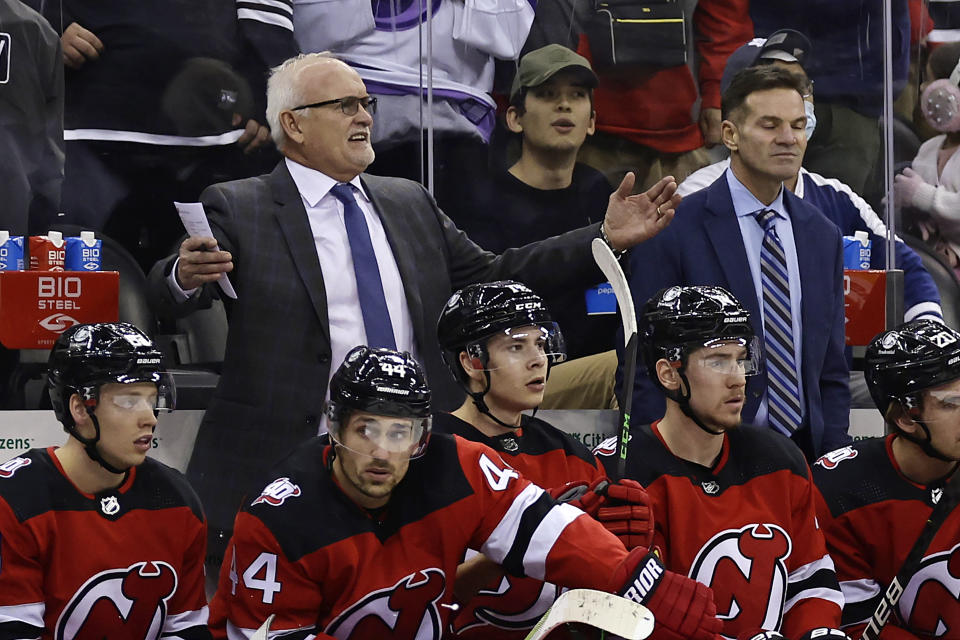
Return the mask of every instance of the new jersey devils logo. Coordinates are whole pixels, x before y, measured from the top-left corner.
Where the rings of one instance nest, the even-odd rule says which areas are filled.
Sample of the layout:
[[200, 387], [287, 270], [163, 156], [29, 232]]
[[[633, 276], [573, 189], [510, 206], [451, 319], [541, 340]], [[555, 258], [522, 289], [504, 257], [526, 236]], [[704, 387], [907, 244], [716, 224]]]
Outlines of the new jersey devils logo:
[[593, 452], [595, 455], [610, 456], [615, 455], [617, 451], [617, 446], [619, 438], [614, 436], [605, 439], [598, 445], [594, 448]]
[[13, 476], [15, 472], [21, 468], [28, 466], [33, 462], [30, 458], [18, 457], [7, 461], [0, 465], [0, 478], [8, 478]]
[[127, 568], [104, 571], [90, 578], [74, 595], [63, 611], [57, 623], [55, 638], [59, 640], [127, 640], [154, 639], [159, 637], [167, 611], [167, 600], [175, 593], [178, 581], [176, 573], [172, 566], [163, 561], [137, 563]]
[[785, 597], [788, 573], [785, 562], [792, 549], [791, 539], [781, 527], [773, 524], [749, 524], [738, 530], [728, 530], [718, 533], [703, 546], [692, 564], [690, 577], [711, 587], [714, 592], [718, 618], [724, 620], [723, 636], [736, 637], [738, 631], [748, 628], [779, 629]]
[[910, 630], [915, 633], [935, 637], [956, 637], [960, 631], [960, 543], [949, 551], [933, 554], [925, 558], [908, 582], [898, 605], [902, 619], [907, 620]]
[[842, 461], [853, 459], [858, 456], [858, 451], [850, 446], [846, 446], [832, 451], [820, 457], [814, 464], [822, 467], [826, 469], [835, 469]]
[[351, 639], [362, 640], [370, 638], [385, 639], [427, 638], [440, 639], [442, 624], [437, 603], [445, 591], [445, 573], [438, 568], [427, 568], [404, 577], [392, 587], [370, 593], [338, 615], [328, 626], [325, 632], [343, 640]]
[[281, 506], [289, 497], [296, 497], [301, 495], [301, 490], [299, 486], [290, 481], [289, 477], [281, 477], [267, 485], [261, 494], [251, 504], [251, 506], [264, 503], [274, 506]]

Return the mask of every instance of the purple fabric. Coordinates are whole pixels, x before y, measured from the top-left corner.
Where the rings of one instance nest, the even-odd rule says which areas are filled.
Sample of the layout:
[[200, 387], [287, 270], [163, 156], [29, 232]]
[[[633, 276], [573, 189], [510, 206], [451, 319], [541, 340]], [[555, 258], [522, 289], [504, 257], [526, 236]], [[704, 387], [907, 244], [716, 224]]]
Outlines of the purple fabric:
[[[424, 0], [370, 0], [377, 30], [384, 31], [399, 31], [411, 29], [427, 21], [427, 6]], [[432, 0], [432, 13], [436, 13], [440, 7], [442, 0]]]
[[[485, 142], [489, 141], [495, 125], [495, 109], [471, 95], [463, 92], [447, 89], [433, 89], [434, 99], [445, 100], [456, 105], [462, 115], [468, 120], [475, 125]], [[415, 95], [421, 91], [416, 87], [390, 84], [364, 79], [365, 84], [369, 92], [376, 95]], [[363, 68], [359, 65], [352, 65], [358, 68]], [[427, 95], [425, 87], [423, 94]]]

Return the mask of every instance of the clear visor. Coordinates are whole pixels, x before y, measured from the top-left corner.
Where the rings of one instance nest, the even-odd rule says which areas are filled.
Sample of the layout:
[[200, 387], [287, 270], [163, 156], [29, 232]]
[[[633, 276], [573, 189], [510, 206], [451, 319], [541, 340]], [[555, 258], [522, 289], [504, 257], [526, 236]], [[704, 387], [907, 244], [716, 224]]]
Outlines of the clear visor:
[[356, 453], [377, 458], [377, 452], [398, 453], [406, 452], [413, 456], [419, 453], [430, 427], [430, 418], [413, 418], [382, 416], [370, 414], [353, 413], [345, 425], [331, 420], [329, 432], [332, 439], [339, 445]]
[[922, 408], [916, 407], [908, 410], [912, 418], [921, 419], [926, 423], [931, 424], [941, 422], [945, 422], [953, 424], [960, 422], [960, 389], [948, 389], [944, 390], [927, 390], [922, 393], [923, 399]]
[[[471, 357], [473, 369], [490, 371], [512, 367], [525, 367], [537, 362], [556, 364], [567, 360], [564, 340], [557, 324], [552, 322], [507, 329], [488, 338], [482, 343], [472, 343], [467, 346], [467, 352]], [[485, 363], [482, 356], [485, 350], [488, 357]]]
[[112, 407], [125, 412], [151, 411], [156, 414], [174, 411], [176, 400], [175, 386], [171, 374], [167, 373], [160, 373], [155, 375], [155, 382], [132, 381], [128, 383], [112, 383], [100, 387], [99, 403], [109, 403]]
[[696, 345], [689, 353], [687, 368], [699, 367], [708, 372], [723, 376], [734, 375], [752, 376], [760, 372], [760, 346], [759, 339], [755, 336], [748, 339], [743, 338], [711, 340], [705, 343]]

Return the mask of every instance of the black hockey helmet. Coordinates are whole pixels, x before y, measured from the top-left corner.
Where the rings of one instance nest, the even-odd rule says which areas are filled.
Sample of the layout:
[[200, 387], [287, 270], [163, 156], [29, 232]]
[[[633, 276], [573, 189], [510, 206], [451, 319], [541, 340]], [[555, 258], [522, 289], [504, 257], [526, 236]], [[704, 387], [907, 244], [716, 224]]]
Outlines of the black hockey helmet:
[[879, 410], [885, 414], [891, 402], [899, 401], [908, 409], [920, 406], [919, 398], [922, 391], [960, 378], [960, 333], [938, 322], [924, 319], [912, 321], [877, 335], [868, 346], [865, 357], [866, 367], [865, 377], [871, 395]]
[[755, 333], [749, 321], [750, 314], [729, 291], [717, 286], [675, 286], [660, 290], [644, 305], [639, 333], [644, 360], [652, 380], [657, 381], [655, 363], [662, 358], [672, 361], [683, 361], [691, 350], [707, 345], [711, 342], [742, 338], [751, 351], [751, 356], [758, 357], [754, 343]]
[[[676, 286], [663, 289], [648, 300], [644, 307], [638, 332], [640, 346], [650, 379], [672, 400], [678, 404], [682, 412], [704, 431], [716, 435], [723, 432], [707, 425], [703, 417], [696, 414], [690, 404], [692, 390], [686, 374], [690, 354], [697, 349], [720, 347], [733, 340], [742, 343], [748, 356], [736, 364], [745, 376], [755, 374], [760, 369], [761, 348], [749, 320], [749, 313], [732, 294], [718, 286]], [[655, 365], [661, 359], [679, 363], [678, 372], [683, 382], [679, 389], [672, 390], [662, 386]]]
[[466, 351], [471, 357], [478, 358], [486, 367], [489, 357], [486, 347], [487, 341], [495, 335], [513, 328], [529, 325], [537, 325], [546, 330], [549, 344], [545, 347], [550, 365], [566, 360], [565, 346], [559, 329], [542, 299], [524, 284], [514, 281], [498, 281], [470, 285], [453, 294], [442, 310], [438, 323], [437, 331], [444, 361], [453, 375], [462, 384], [469, 389], [469, 378], [460, 363], [460, 353]]
[[[114, 473], [121, 473], [127, 470], [115, 467], [103, 459], [97, 447], [100, 437], [100, 424], [95, 412], [103, 384], [153, 383], [158, 387], [154, 414], [164, 411], [172, 411], [175, 404], [175, 389], [172, 379], [163, 366], [162, 355], [149, 337], [132, 324], [124, 323], [77, 324], [63, 332], [55, 342], [48, 360], [48, 391], [55, 414], [67, 432], [83, 444], [88, 456], [106, 469]], [[90, 439], [80, 433], [71, 413], [69, 403], [73, 394], [80, 394], [95, 430], [95, 435]]]
[[332, 377], [330, 384], [330, 400], [327, 407], [331, 436], [340, 442], [340, 427], [346, 422], [353, 411], [361, 411], [377, 415], [413, 419], [418, 445], [411, 457], [422, 455], [428, 441], [431, 424], [431, 391], [424, 372], [420, 365], [409, 353], [380, 348], [376, 349], [361, 345], [352, 349]]
[[111, 383], [126, 384], [141, 382], [150, 382], [168, 387], [160, 397], [158, 410], [172, 410], [173, 390], [162, 362], [162, 355], [149, 337], [131, 323], [100, 323], [75, 325], [62, 333], [56, 341], [49, 356], [47, 381], [50, 398], [56, 417], [72, 433], [74, 422], [69, 409], [69, 399], [74, 394], [80, 394], [86, 402], [97, 400], [100, 385]]

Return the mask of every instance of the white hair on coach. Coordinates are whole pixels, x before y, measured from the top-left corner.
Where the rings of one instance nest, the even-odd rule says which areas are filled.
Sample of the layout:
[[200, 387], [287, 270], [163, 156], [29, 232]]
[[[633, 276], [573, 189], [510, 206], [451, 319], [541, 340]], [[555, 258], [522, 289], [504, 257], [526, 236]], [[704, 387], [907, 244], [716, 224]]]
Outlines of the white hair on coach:
[[[287, 138], [280, 122], [280, 113], [300, 105], [304, 100], [304, 95], [298, 82], [298, 78], [300, 71], [314, 64], [328, 60], [336, 60], [342, 62], [332, 53], [328, 51], [323, 52], [305, 53], [288, 59], [279, 65], [271, 69], [267, 85], [267, 95], [266, 118], [271, 131], [271, 136], [278, 149], [282, 150]], [[309, 118], [309, 112], [305, 111], [304, 116]]]

